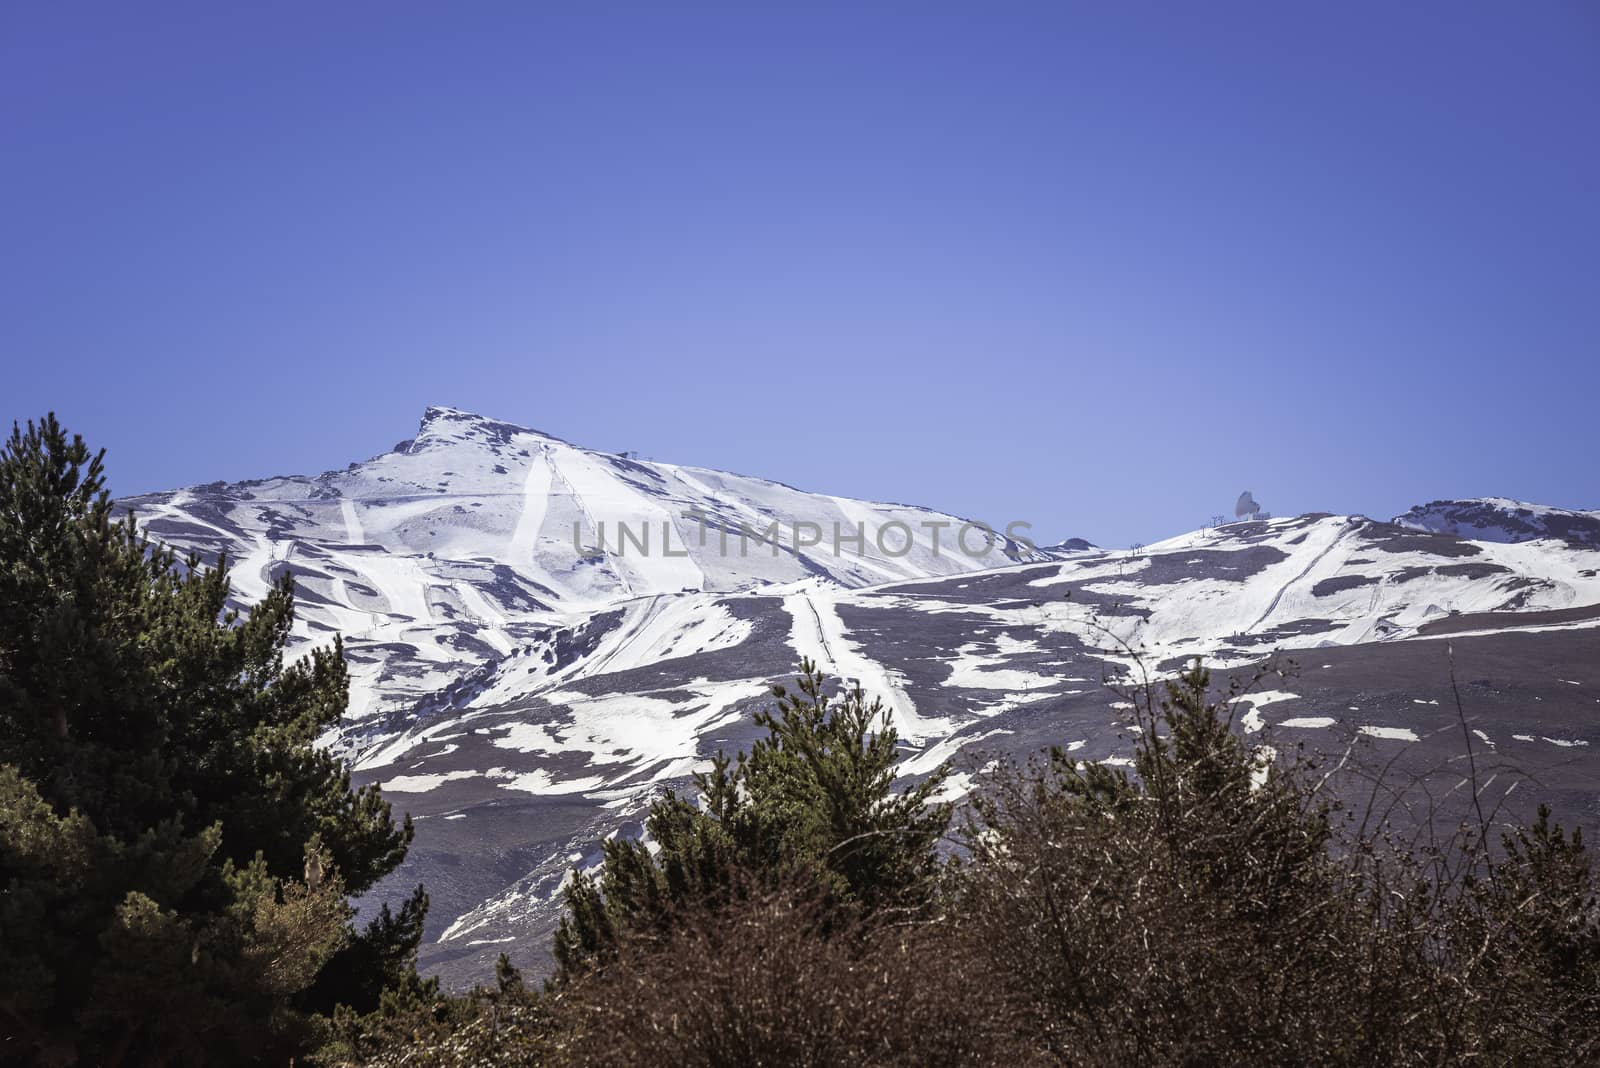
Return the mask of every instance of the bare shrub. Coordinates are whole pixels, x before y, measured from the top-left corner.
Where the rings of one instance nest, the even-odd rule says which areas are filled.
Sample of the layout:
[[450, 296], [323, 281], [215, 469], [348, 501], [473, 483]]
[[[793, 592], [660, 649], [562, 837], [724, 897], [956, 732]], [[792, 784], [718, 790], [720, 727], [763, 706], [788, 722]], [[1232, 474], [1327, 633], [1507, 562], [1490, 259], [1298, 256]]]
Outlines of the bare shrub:
[[561, 1037], [563, 1063], [575, 1065], [673, 1065], [678, 1066], [999, 1064], [1025, 1053], [999, 1002], [969, 979], [942, 924], [860, 925], [840, 930], [838, 912], [807, 893], [764, 894], [721, 910], [691, 911], [666, 936], [625, 946], [612, 966], [560, 992], [559, 1016], [570, 1029]]

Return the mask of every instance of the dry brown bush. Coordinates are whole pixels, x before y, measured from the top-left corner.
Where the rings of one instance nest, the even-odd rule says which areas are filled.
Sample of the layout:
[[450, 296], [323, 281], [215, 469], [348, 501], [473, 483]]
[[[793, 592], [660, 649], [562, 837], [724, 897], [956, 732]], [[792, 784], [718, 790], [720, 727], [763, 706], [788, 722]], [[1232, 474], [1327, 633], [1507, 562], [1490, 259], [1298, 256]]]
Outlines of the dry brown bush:
[[669, 936], [626, 947], [612, 967], [560, 993], [558, 1014], [569, 1029], [561, 1039], [562, 1063], [587, 1066], [658, 1065], [688, 1066], [985, 1065], [1015, 1062], [1027, 1052], [1001, 1001], [972, 979], [967, 963], [952, 953], [957, 945], [941, 922], [845, 928], [814, 897], [801, 893], [770, 894], [717, 912], [686, 915]]

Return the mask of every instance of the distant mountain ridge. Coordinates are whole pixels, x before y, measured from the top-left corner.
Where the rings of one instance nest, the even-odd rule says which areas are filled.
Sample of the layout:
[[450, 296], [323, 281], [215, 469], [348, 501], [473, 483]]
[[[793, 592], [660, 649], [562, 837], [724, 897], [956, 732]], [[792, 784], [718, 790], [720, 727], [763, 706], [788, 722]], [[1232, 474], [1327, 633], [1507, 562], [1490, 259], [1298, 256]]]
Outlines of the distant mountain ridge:
[[1395, 519], [1398, 524], [1416, 529], [1446, 533], [1475, 540], [1515, 543], [1545, 538], [1560, 540], [1571, 546], [1593, 548], [1600, 547], [1600, 511], [1585, 511], [1557, 508], [1502, 498], [1482, 498], [1467, 500], [1440, 500], [1417, 506]]

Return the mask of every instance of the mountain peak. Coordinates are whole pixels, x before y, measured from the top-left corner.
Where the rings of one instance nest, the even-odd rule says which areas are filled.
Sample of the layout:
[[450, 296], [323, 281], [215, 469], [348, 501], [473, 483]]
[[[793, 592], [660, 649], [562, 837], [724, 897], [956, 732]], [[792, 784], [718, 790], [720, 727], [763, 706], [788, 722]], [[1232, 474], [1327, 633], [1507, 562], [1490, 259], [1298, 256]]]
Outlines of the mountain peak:
[[466, 410], [444, 405], [430, 405], [425, 409], [420, 426], [425, 427], [437, 422], [455, 420], [483, 420], [483, 416]]
[[425, 409], [413, 447], [428, 444], [477, 441], [505, 444], [518, 435], [529, 435], [550, 440], [561, 440], [533, 428], [488, 417], [463, 409], [440, 405], [430, 405]]

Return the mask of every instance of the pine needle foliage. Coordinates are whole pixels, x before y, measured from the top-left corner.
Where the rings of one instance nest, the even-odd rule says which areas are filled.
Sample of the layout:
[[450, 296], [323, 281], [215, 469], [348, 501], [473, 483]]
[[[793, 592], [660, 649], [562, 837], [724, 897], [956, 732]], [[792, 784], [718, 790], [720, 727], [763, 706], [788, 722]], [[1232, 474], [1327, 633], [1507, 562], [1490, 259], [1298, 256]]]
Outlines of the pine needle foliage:
[[816, 664], [806, 660], [793, 689], [774, 687], [775, 708], [758, 712], [754, 722], [767, 733], [733, 760], [719, 751], [710, 769], [695, 776], [699, 804], [670, 791], [651, 805], [645, 828], [655, 851], [641, 841], [611, 839], [604, 846], [604, 867], [598, 879], [576, 872], [566, 892], [567, 911], [555, 939], [555, 952], [563, 976], [573, 976], [613, 955], [619, 943], [638, 934], [670, 932], [684, 908], [715, 909], [781, 885], [817, 888], [839, 907], [857, 915], [914, 914], [928, 906], [939, 867], [938, 846], [950, 824], [954, 806], [936, 799], [950, 771], [943, 765], [910, 789], [895, 789], [898, 737], [888, 709], [877, 699], [868, 700], [859, 685], [834, 695]]

